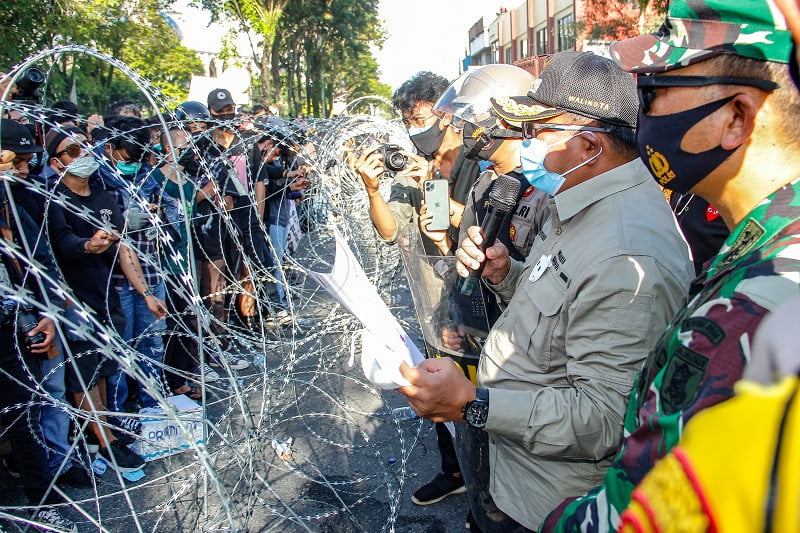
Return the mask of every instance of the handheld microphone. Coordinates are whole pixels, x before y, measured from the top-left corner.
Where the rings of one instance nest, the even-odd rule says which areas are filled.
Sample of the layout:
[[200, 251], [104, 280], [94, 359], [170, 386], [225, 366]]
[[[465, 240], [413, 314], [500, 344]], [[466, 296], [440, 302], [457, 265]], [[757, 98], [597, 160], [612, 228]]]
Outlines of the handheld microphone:
[[[488, 208], [486, 215], [481, 225], [481, 234], [484, 240], [478, 248], [483, 252], [494, 244], [503, 221], [508, 214], [512, 212], [516, 205], [521, 185], [519, 180], [504, 174], [497, 177], [489, 193]], [[472, 294], [485, 264], [483, 262], [478, 269], [470, 271], [470, 277], [460, 279], [458, 288], [460, 293], [468, 296]]]

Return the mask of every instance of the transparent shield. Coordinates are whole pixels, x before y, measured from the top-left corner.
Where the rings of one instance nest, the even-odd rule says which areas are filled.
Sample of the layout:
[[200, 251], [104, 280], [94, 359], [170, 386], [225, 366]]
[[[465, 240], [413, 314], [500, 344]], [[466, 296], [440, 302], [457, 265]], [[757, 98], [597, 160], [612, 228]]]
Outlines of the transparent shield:
[[425, 254], [421, 235], [416, 224], [409, 224], [399, 237], [398, 241], [416, 311], [428, 352], [429, 357], [452, 357], [470, 380], [476, 382], [477, 362], [489, 329], [489, 322], [483, 294], [484, 287], [468, 296], [461, 294], [458, 288], [459, 277], [455, 269], [456, 258], [452, 256], [431, 256]]

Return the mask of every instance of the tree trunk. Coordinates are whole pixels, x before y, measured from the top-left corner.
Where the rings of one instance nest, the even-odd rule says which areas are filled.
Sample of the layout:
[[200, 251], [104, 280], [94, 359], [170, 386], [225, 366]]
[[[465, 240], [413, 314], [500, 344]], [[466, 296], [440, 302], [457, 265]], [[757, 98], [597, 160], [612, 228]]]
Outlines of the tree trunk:
[[280, 38], [277, 36], [273, 38], [271, 50], [271, 61], [270, 70], [273, 86], [272, 85], [273, 91], [270, 99], [279, 107], [284, 103], [282, 96], [280, 70], [280, 55], [278, 49], [280, 42]]
[[271, 45], [266, 43], [263, 45], [262, 54], [260, 59], [259, 68], [260, 78], [262, 86], [262, 100], [264, 104], [269, 104], [271, 97], [270, 95], [271, 81], [270, 69], [272, 53], [272, 49]]

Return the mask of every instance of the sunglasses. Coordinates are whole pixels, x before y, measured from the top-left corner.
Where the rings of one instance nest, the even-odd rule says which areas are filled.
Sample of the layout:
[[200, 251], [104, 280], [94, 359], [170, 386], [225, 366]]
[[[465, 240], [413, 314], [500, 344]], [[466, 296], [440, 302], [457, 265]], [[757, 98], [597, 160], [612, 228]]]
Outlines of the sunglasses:
[[558, 124], [531, 122], [522, 122], [522, 134], [523, 138], [528, 139], [534, 138], [542, 131], [581, 131], [602, 132], [607, 133], [612, 132], [610, 128], [595, 127], [589, 126]]
[[78, 144], [73, 144], [66, 147], [65, 149], [58, 152], [52, 156], [57, 158], [66, 153], [70, 158], [74, 159], [80, 156], [84, 149]]
[[642, 111], [645, 115], [649, 112], [656, 95], [655, 91], [660, 88], [683, 87], [699, 87], [713, 85], [742, 85], [755, 87], [767, 91], [772, 91], [779, 88], [779, 84], [771, 80], [747, 78], [709, 76], [663, 76], [639, 75], [637, 79], [637, 88]]

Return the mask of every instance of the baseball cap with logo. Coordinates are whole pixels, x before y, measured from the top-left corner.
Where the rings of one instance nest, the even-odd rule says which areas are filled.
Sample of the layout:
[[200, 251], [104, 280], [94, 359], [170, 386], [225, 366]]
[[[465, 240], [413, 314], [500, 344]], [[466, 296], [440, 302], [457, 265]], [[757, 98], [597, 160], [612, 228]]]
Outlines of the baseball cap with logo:
[[13, 151], [18, 154], [39, 153], [43, 152], [42, 147], [37, 146], [28, 128], [11, 119], [0, 119], [0, 149]]
[[792, 48], [792, 41], [783, 16], [772, 0], [673, 0], [670, 4], [667, 16], [662, 26], [656, 33], [636, 37], [615, 43], [611, 47], [610, 56], [626, 71], [638, 73], [662, 72], [683, 67], [723, 54], [732, 54], [749, 58], [787, 64]]
[[528, 95], [492, 99], [493, 111], [508, 122], [527, 122], [543, 120], [567, 112], [582, 115], [602, 122], [631, 128], [635, 127], [638, 109], [638, 100], [635, 82], [632, 76], [622, 70], [613, 61], [589, 52], [567, 51], [555, 54], [549, 58], [539, 78], [534, 81]]
[[218, 88], [211, 91], [208, 95], [207, 100], [208, 108], [214, 112], [218, 112], [225, 107], [229, 105], [236, 105], [229, 91], [222, 88]]

